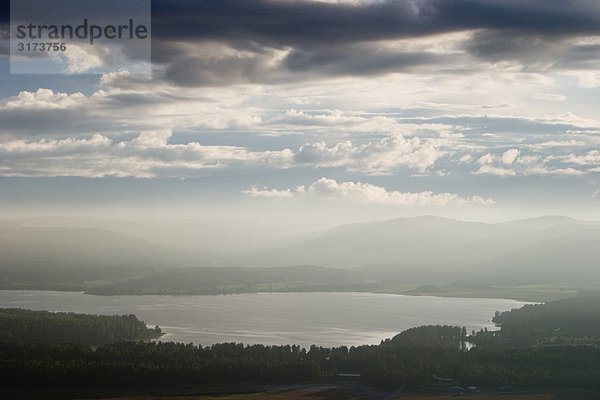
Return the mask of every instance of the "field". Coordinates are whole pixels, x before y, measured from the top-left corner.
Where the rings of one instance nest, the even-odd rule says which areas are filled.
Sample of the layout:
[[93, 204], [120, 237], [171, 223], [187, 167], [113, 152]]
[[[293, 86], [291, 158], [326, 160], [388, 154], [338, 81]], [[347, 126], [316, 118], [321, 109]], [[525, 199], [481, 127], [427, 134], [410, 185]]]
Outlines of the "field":
[[[120, 400], [347, 400], [446, 400], [455, 399], [459, 396], [430, 392], [406, 393], [395, 392], [391, 393], [379, 391], [366, 386], [352, 383], [342, 383], [338, 384], [316, 384], [264, 387], [259, 391], [252, 393], [248, 392], [235, 394], [215, 393], [225, 388], [201, 388], [167, 389], [150, 391], [146, 394], [138, 393], [121, 394], [104, 391], [88, 391], [84, 393], [78, 393], [74, 391], [42, 391], [30, 390], [5, 393], [4, 399], [9, 400], [41, 399]], [[527, 392], [510, 394], [492, 393], [486, 393], [460, 396], [464, 400], [590, 400], [600, 398], [600, 393], [567, 390], [552, 392]], [[180, 393], [171, 395], [166, 393], [177, 391]]]

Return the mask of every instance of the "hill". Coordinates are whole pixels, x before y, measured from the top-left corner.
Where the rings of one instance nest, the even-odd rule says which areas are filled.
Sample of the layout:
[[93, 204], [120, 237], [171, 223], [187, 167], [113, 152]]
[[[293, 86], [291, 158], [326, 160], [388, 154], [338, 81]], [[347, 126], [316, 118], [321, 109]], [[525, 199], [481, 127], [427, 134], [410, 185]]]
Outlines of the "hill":
[[466, 222], [430, 216], [411, 218], [401, 218], [388, 221], [382, 221], [358, 224], [346, 225], [314, 235], [314, 237], [289, 246], [248, 256], [249, 263], [266, 265], [303, 264], [301, 263], [348, 268], [371, 264], [386, 263], [412, 264], [427, 262], [431, 255], [448, 252], [453, 248], [476, 240], [493, 237], [503, 233], [502, 229], [491, 224], [472, 222]]
[[93, 281], [118, 280], [152, 272], [174, 265], [189, 265], [198, 263], [202, 260], [200, 256], [191, 252], [155, 243], [127, 235], [98, 228], [39, 228], [25, 227], [15, 223], [0, 221], [0, 288], [41, 288], [78, 289]]
[[[190, 236], [184, 246], [179, 247], [126, 234], [124, 230], [139, 231], [146, 237], [165, 238], [181, 223], [174, 223], [162, 233], [160, 224], [145, 221], [128, 223], [120, 221], [73, 219], [44, 219], [22, 220], [26, 226], [13, 222], [0, 222], [0, 288], [87, 290], [102, 286], [107, 292], [122, 293], [214, 293], [267, 290], [363, 290], [374, 287], [381, 291], [420, 294], [508, 297], [532, 300], [562, 297], [564, 289], [571, 295], [580, 289], [597, 288], [600, 278], [597, 261], [600, 257], [600, 223], [555, 216], [549, 216], [497, 224], [461, 221], [431, 216], [425, 216], [345, 225], [308, 234], [299, 232], [285, 236], [279, 229], [266, 234], [259, 231], [270, 228], [255, 223], [238, 230], [243, 224], [225, 224], [215, 231], [217, 238], [207, 250], [206, 243], [198, 242], [197, 250], [191, 250], [196, 239], [209, 233], [211, 225], [185, 228], [169, 240], [175, 244], [184, 233], [195, 231], [198, 236]], [[292, 284], [273, 267], [309, 265], [350, 270], [343, 276], [338, 270], [337, 284], [322, 273]], [[244, 237], [261, 236], [259, 241], [247, 240], [254, 248], [276, 232], [282, 233], [280, 240], [272, 240], [270, 250], [240, 250], [234, 243], [243, 243]], [[539, 285], [559, 289], [545, 296], [531, 295], [527, 288], [522, 294], [507, 291], [506, 286]], [[201, 266], [220, 267], [229, 265], [255, 269], [232, 268], [191, 270]], [[224, 232], [230, 232], [232, 244], [225, 246], [217, 244], [228, 239]], [[96, 226], [114, 227], [118, 232]], [[222, 283], [213, 282], [218, 276]], [[49, 228], [52, 223], [62, 225]]]
[[87, 293], [100, 295], [147, 294], [224, 294], [269, 291], [276, 292], [361, 291], [373, 290], [378, 287], [372, 283], [364, 282], [358, 272], [340, 269], [334, 269], [309, 266], [295, 266], [297, 267], [264, 268], [230, 268], [226, 267], [214, 268], [178, 268], [122, 282], [99, 286], [87, 291]]

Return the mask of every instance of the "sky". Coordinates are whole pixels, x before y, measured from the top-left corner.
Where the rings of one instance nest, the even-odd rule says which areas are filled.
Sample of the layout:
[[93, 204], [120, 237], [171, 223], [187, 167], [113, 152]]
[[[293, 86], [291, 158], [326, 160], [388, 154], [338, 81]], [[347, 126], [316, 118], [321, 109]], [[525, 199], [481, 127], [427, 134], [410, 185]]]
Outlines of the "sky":
[[287, 224], [336, 224], [366, 220], [431, 214], [469, 220], [497, 221], [553, 214], [600, 220], [600, 2], [593, 0], [305, 0], [156, 0], [152, 2], [152, 76], [139, 76], [124, 69], [99, 76], [84, 73], [111, 61], [103, 54], [89, 52], [72, 59], [74, 75], [9, 75], [9, 9], [7, 0], [2, 0], [0, 19], [0, 218], [51, 215], [111, 216], [134, 218], [227, 218]]

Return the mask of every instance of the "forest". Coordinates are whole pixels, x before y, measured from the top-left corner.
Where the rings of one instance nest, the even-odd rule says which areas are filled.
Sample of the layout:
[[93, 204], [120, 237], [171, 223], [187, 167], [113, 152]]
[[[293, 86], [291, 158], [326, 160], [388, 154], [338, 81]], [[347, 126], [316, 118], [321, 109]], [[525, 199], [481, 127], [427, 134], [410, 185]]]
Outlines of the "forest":
[[295, 383], [333, 381], [341, 373], [360, 374], [361, 381], [383, 388], [402, 387], [406, 389], [428, 388], [433, 384], [432, 375], [440, 376], [462, 385], [474, 385], [486, 387], [509, 385], [524, 389], [540, 389], [570, 387], [600, 390], [600, 348], [585, 346], [549, 346], [518, 349], [507, 347], [477, 348], [467, 351], [440, 345], [413, 345], [388, 343], [375, 346], [325, 348], [314, 346], [306, 349], [295, 346], [248, 346], [230, 343], [205, 347], [174, 343], [123, 342], [105, 345], [94, 350], [85, 346], [72, 344], [0, 343], [0, 372], [11, 385], [64, 386], [91, 386], [102, 382], [102, 386], [130, 388], [140, 386], [230, 383]]
[[553, 343], [570, 344], [582, 343], [595, 345], [600, 343], [600, 303], [598, 295], [588, 295], [540, 304], [528, 305], [518, 309], [502, 313], [497, 313], [492, 320], [500, 326], [502, 335], [498, 338], [513, 345], [552, 344]]
[[145, 340], [160, 337], [162, 332], [158, 326], [151, 330], [134, 315], [110, 316], [59, 312], [55, 313], [44, 311], [35, 311], [20, 309], [0, 309], [0, 342], [20, 342], [53, 344], [70, 343], [76, 343], [89, 346], [99, 346], [107, 343]]
[[[570, 387], [600, 391], [600, 348], [596, 345], [600, 337], [597, 323], [600, 297], [593, 296], [556, 301], [497, 314], [494, 318], [500, 326], [500, 331], [467, 332], [463, 327], [441, 326], [428, 326], [409, 329], [378, 345], [328, 348], [314, 346], [303, 348], [294, 345], [272, 346], [226, 343], [205, 347], [179, 343], [158, 343], [138, 340], [132, 342], [134, 329], [124, 336], [118, 321], [127, 321], [130, 328], [140, 324], [135, 317], [94, 317], [112, 329], [115, 342], [93, 348], [83, 342], [58, 344], [57, 325], [49, 322], [53, 318], [71, 320], [73, 326], [84, 325], [85, 318], [70, 314], [34, 313], [30, 316], [24, 311], [4, 311], [4, 320], [12, 312], [45, 322], [49, 335], [37, 338], [3, 334], [0, 346], [0, 372], [13, 387], [26, 385], [84, 387], [102, 382], [105, 387], [127, 388], [175, 385], [254, 383], [285, 383], [326, 382], [338, 379], [339, 374], [359, 374], [362, 382], [383, 388], [403, 388], [408, 390], [433, 387], [440, 384], [433, 377], [464, 386], [495, 387], [509, 385], [522, 389], [546, 389]], [[469, 349], [461, 344], [470, 342], [476, 346]], [[85, 329], [70, 338], [80, 338]], [[150, 337], [148, 332], [137, 339]]]

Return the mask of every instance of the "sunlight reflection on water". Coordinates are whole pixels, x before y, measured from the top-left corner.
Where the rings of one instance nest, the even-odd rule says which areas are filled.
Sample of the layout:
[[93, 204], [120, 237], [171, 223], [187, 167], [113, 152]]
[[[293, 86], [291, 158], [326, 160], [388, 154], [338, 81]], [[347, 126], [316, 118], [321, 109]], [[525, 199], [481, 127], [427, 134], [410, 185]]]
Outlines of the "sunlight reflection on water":
[[97, 314], [135, 314], [150, 326], [159, 325], [165, 334], [161, 340], [208, 345], [221, 342], [233, 342], [271, 344], [297, 344], [303, 346], [314, 344], [326, 346], [377, 344], [383, 339], [390, 338], [403, 330], [420, 325], [439, 324], [466, 326], [468, 331], [494, 327], [491, 319], [495, 311], [503, 311], [523, 306], [523, 302], [501, 299], [479, 299], [443, 298], [364, 293], [269, 293], [205, 296], [95, 296], [74, 292], [20, 291], [0, 291], [0, 303], [1, 307], [26, 308], [40, 310], [81, 312]]

